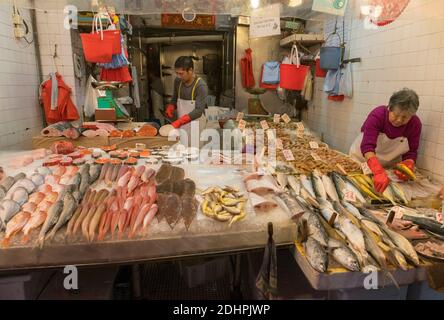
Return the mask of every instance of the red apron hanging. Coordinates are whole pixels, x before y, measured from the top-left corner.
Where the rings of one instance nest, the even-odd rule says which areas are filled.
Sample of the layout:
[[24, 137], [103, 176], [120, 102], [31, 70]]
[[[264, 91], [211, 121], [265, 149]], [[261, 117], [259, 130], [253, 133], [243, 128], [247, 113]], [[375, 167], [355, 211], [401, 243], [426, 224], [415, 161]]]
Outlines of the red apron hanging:
[[42, 83], [41, 88], [41, 93], [40, 98], [43, 105], [45, 114], [46, 122], [50, 124], [62, 121], [74, 121], [79, 119], [79, 115], [76, 107], [71, 99], [71, 94], [72, 90], [63, 80], [60, 74], [56, 73], [57, 82], [58, 88], [57, 107], [53, 111], [51, 108], [51, 99], [52, 81], [53, 80], [49, 79]]
[[240, 62], [241, 64], [241, 68], [242, 84], [244, 88], [251, 88], [255, 86], [255, 82], [253, 73], [252, 56], [252, 52], [251, 48], [249, 48], [245, 50], [245, 54], [243, 58], [242, 58]]

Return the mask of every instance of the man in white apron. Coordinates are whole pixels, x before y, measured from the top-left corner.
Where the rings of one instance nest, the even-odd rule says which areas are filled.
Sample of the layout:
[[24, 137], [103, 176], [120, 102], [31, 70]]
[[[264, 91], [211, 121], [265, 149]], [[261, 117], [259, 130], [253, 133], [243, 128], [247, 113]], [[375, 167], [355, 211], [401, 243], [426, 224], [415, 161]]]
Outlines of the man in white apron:
[[[391, 98], [388, 106], [380, 106], [376, 108], [370, 113], [362, 127], [361, 132], [351, 146], [349, 154], [353, 159], [359, 162], [366, 162], [373, 174], [375, 190], [382, 193], [386, 188], [390, 182], [384, 167], [389, 167], [399, 162], [401, 162], [413, 171], [417, 157], [422, 126], [420, 119], [416, 115], [419, 105], [419, 99], [416, 93], [412, 90], [405, 88], [393, 94]], [[408, 180], [408, 177], [399, 171], [394, 172], [401, 180]]]
[[175, 68], [178, 78], [175, 79], [173, 97], [171, 103], [165, 108], [165, 114], [168, 118], [172, 119], [177, 108], [177, 120], [170, 124], [176, 129], [180, 129], [180, 142], [188, 147], [192, 143], [194, 147], [199, 147], [200, 138], [200, 134], [206, 125], [206, 119], [204, 115], [204, 110], [206, 106], [206, 100], [208, 93], [208, 88], [204, 80], [195, 75], [194, 70], [193, 57], [187, 56], [182, 56], [177, 59], [175, 63]]

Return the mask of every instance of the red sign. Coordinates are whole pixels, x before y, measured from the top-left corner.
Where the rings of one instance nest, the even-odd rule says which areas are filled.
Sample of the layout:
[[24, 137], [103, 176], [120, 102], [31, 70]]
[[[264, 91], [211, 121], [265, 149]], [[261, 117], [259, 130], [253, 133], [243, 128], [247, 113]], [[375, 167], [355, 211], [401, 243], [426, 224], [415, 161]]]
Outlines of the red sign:
[[214, 15], [196, 15], [195, 19], [191, 22], [185, 21], [181, 14], [162, 14], [162, 26], [167, 27], [176, 27], [192, 29], [215, 29], [216, 19]]

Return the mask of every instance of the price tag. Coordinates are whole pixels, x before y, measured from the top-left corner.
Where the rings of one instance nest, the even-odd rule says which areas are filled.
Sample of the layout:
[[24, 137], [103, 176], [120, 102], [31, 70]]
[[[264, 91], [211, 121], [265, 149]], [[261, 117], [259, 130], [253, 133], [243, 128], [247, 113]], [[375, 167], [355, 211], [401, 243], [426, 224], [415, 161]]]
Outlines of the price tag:
[[284, 122], [287, 123], [291, 122], [291, 119], [290, 118], [287, 114], [283, 114], [285, 115], [281, 115], [283, 116], [281, 117]]
[[345, 170], [341, 164], [337, 163], [336, 165], [337, 167], [341, 173], [341, 174], [346, 175], [348, 174], [346, 170]]
[[437, 212], [435, 217], [436, 221], [442, 224], [443, 224], [443, 213], [441, 213]]
[[322, 161], [322, 159], [318, 156], [320, 155], [315, 154], [317, 153], [312, 152], [311, 154], [312, 158], [316, 161]]
[[315, 149], [319, 149], [319, 147], [318, 143], [314, 141], [311, 141], [309, 142], [310, 148]]
[[366, 162], [362, 162], [364, 163], [361, 163], [361, 168], [364, 174], [367, 175], [372, 174], [372, 172], [367, 163]]
[[244, 113], [242, 112], [238, 112], [237, 116], [236, 121], [238, 121], [238, 122], [243, 119], [244, 115]]
[[348, 202], [356, 202], [356, 194], [352, 191], [347, 189], [343, 191], [344, 195], [344, 200]]
[[394, 218], [398, 219], [402, 219], [404, 214], [406, 213], [405, 209], [399, 206], [395, 206], [389, 211], [393, 211], [395, 214]]
[[245, 120], [240, 120], [239, 123], [238, 127], [240, 130], [244, 130], [246, 126], [246, 124], [247, 124]]
[[281, 139], [279, 138], [277, 139], [276, 140], [276, 147], [277, 149], [281, 149], [282, 151], [283, 147], [283, 143]]
[[266, 120], [261, 120], [263, 121], [260, 121], [261, 126], [263, 130], [268, 130], [269, 128], [269, 126]]
[[296, 125], [297, 127], [297, 131], [305, 131], [305, 128], [302, 122], [297, 122]]
[[280, 118], [281, 118], [279, 114], [274, 114], [274, 118], [273, 119], [274, 123], [278, 124], [280, 122]]
[[286, 160], [289, 161], [294, 161], [295, 159], [293, 154], [291, 150], [285, 149], [287, 150], [283, 150], [283, 154]]

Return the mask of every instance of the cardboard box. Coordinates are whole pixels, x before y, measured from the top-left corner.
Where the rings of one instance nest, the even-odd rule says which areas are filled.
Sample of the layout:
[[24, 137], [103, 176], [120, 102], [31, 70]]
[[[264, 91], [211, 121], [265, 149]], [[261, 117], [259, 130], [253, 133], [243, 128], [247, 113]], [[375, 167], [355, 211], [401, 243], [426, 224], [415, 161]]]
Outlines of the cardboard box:
[[116, 121], [116, 112], [114, 108], [111, 108], [107, 109], [96, 109], [95, 112], [95, 120], [110, 121]]

